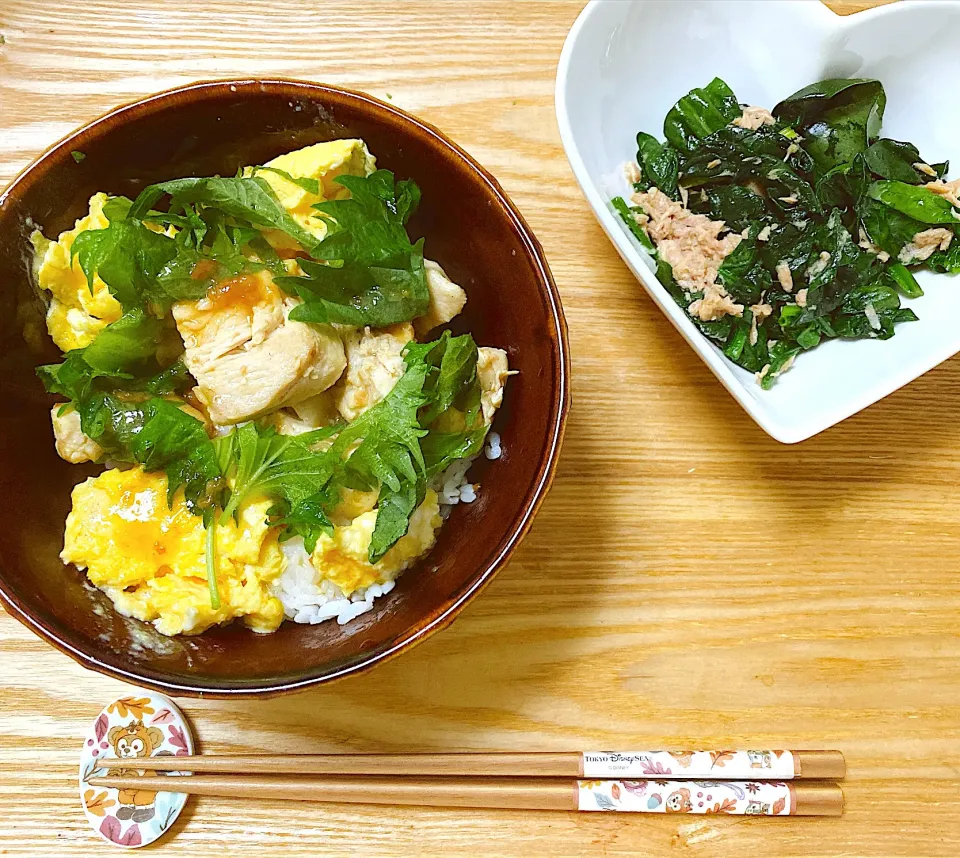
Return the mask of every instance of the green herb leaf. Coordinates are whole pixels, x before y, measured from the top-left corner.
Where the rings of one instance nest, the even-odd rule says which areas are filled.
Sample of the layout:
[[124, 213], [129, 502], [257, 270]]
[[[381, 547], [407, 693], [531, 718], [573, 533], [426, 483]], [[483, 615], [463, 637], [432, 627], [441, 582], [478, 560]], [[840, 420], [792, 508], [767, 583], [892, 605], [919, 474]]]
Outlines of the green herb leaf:
[[146, 470], [166, 472], [168, 479], [168, 498], [172, 499], [178, 489], [183, 488], [188, 507], [198, 514], [216, 502], [221, 474], [213, 448], [202, 422], [181, 410], [177, 403], [159, 398], [152, 398], [143, 402], [126, 401], [108, 393], [94, 393], [84, 399], [74, 401], [74, 407], [80, 413], [82, 431], [103, 447], [109, 458], [116, 461], [142, 464]]
[[279, 168], [264, 166], [258, 166], [251, 169], [254, 175], [259, 172], [270, 172], [280, 176], [289, 182], [314, 195], [321, 195], [321, 190], [320, 180], [314, 178], [294, 177], [288, 172]]
[[291, 311], [290, 318], [295, 321], [315, 323], [339, 323], [348, 325], [381, 327], [414, 319], [427, 311], [430, 298], [426, 284], [421, 239], [404, 261], [408, 268], [369, 266], [348, 262], [340, 266], [300, 260], [304, 277], [280, 277], [275, 280], [286, 291], [294, 291], [304, 302]]
[[332, 322], [380, 327], [410, 320], [426, 312], [430, 299], [424, 271], [422, 240], [412, 245], [404, 225], [419, 203], [419, 188], [411, 181], [394, 182], [393, 174], [383, 169], [365, 177], [342, 175], [335, 180], [351, 191], [351, 199], [320, 202], [314, 206], [329, 223], [328, 235], [311, 251], [314, 257], [325, 262], [301, 260], [304, 277], [277, 277], [278, 286], [301, 297], [303, 304], [292, 311], [290, 318], [296, 321], [318, 323]]
[[142, 218], [163, 196], [170, 195], [176, 204], [203, 205], [260, 227], [278, 229], [293, 238], [305, 249], [309, 251], [317, 244], [317, 238], [299, 225], [279, 202], [271, 187], [264, 179], [255, 176], [226, 178], [219, 177], [178, 179], [149, 186], [142, 191], [135, 201], [130, 211], [130, 218]]
[[106, 326], [87, 347], [83, 349], [84, 359], [91, 367], [105, 373], [133, 373], [146, 362], [155, 359], [158, 340], [162, 329], [162, 323], [154, 316], [137, 308], [127, 312], [118, 320]]
[[83, 152], [76, 150], [71, 151], [71, 155], [74, 161], [79, 164], [87, 157]]

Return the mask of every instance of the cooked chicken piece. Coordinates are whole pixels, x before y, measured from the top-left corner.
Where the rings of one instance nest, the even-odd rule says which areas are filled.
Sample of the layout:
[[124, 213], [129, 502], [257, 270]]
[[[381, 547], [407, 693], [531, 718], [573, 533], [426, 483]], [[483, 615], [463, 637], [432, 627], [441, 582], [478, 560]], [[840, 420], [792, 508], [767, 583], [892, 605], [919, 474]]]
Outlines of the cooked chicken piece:
[[341, 418], [337, 406], [337, 389], [330, 389], [294, 405], [292, 409], [300, 420], [313, 428], [319, 428], [331, 425]]
[[449, 279], [440, 265], [432, 260], [425, 260], [425, 268], [426, 284], [430, 293], [430, 303], [427, 313], [413, 321], [417, 336], [421, 338], [435, 328], [452, 320], [461, 312], [467, 301], [467, 296], [463, 289]]
[[341, 419], [336, 405], [338, 389], [332, 388], [324, 392], [292, 406], [280, 409], [269, 415], [268, 420], [280, 435], [300, 435], [332, 424]]
[[82, 431], [79, 412], [72, 408], [64, 413], [59, 413], [64, 404], [57, 404], [52, 409], [51, 414], [57, 453], [68, 462], [76, 464], [97, 461], [103, 454], [102, 448]]
[[267, 271], [228, 279], [212, 288], [208, 295], [198, 301], [183, 301], [174, 305], [173, 314], [185, 346], [185, 363], [198, 382], [195, 394], [205, 406], [213, 422], [220, 425], [237, 423], [276, 408], [301, 402], [331, 387], [342, 374], [346, 361], [342, 342], [336, 330], [328, 325], [312, 325], [290, 321], [289, 313], [300, 302], [281, 294]]
[[478, 351], [477, 373], [481, 389], [481, 404], [484, 420], [488, 425], [492, 423], [496, 410], [502, 405], [504, 385], [509, 374], [508, 358], [505, 351], [501, 349], [488, 347], [480, 347]]
[[301, 420], [292, 409], [283, 408], [273, 412], [264, 418], [264, 422], [275, 429], [278, 434], [285, 435], [300, 435], [311, 431], [315, 428], [305, 421]]
[[403, 347], [414, 338], [413, 326], [409, 322], [375, 330], [368, 328], [352, 331], [344, 336], [347, 361], [347, 371], [339, 386], [338, 410], [347, 421], [351, 421], [384, 398], [403, 374], [405, 366], [402, 356]]

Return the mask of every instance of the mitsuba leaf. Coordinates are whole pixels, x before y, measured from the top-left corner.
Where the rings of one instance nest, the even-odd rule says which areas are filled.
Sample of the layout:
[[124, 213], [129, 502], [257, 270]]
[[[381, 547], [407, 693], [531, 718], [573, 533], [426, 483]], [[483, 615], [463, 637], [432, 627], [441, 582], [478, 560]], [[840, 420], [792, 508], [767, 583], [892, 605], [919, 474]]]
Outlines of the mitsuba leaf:
[[392, 172], [385, 170], [378, 170], [366, 177], [345, 175], [339, 176], [334, 180], [352, 192], [350, 199], [322, 201], [313, 206], [328, 222], [329, 231], [312, 255], [318, 259], [337, 260], [370, 266], [399, 266], [413, 248], [404, 225], [419, 203], [420, 193], [416, 184], [409, 180], [396, 182]]
[[292, 176], [289, 172], [278, 168], [265, 166], [258, 166], [251, 169], [254, 176], [259, 172], [270, 172], [280, 176], [289, 182], [314, 195], [321, 195], [321, 184], [319, 180], [314, 178], [296, 177]]
[[317, 243], [316, 237], [297, 223], [278, 201], [268, 182], [258, 176], [242, 177], [227, 178], [217, 177], [193, 178], [184, 178], [151, 185], [144, 189], [133, 203], [129, 213], [130, 218], [142, 218], [163, 196], [170, 195], [176, 205], [184, 204], [206, 206], [256, 226], [280, 230], [294, 239], [306, 250], [311, 250]]
[[[270, 511], [279, 517], [275, 523], [285, 528], [281, 538], [289, 538], [293, 536], [303, 537], [305, 550], [309, 553], [313, 552], [321, 535], [334, 535], [334, 527], [328, 516], [328, 510], [335, 506], [339, 499], [339, 494], [325, 489], [314, 495], [298, 501], [291, 505], [279, 503]], [[331, 484], [328, 484], [328, 488], [337, 488]]]
[[470, 387], [477, 384], [478, 349], [473, 339], [469, 334], [454, 337], [446, 330], [440, 339], [430, 343], [420, 344], [412, 342], [407, 345], [404, 352], [405, 359], [411, 364], [421, 363], [428, 369], [423, 388], [424, 395], [428, 401], [419, 414], [420, 425], [427, 427], [441, 414], [454, 405]]
[[368, 552], [371, 564], [377, 562], [408, 532], [410, 518], [422, 499], [415, 482], [405, 481], [395, 490], [389, 487], [381, 492], [378, 500], [377, 517]]
[[691, 151], [699, 141], [727, 125], [741, 115], [742, 111], [733, 92], [726, 83], [719, 78], [715, 78], [706, 87], [693, 89], [676, 104], [668, 113], [664, 122], [664, 135], [669, 143], [675, 148], [682, 151]]
[[178, 254], [174, 239], [149, 229], [142, 221], [129, 218], [110, 221], [108, 228], [97, 230], [85, 230], [76, 237], [71, 250], [72, 257], [76, 257], [90, 284], [95, 274], [99, 275], [126, 311], [143, 307], [145, 300], [161, 298], [153, 284], [162, 270]]
[[429, 292], [426, 286], [421, 239], [407, 259], [408, 269], [361, 265], [348, 262], [340, 266], [301, 260], [304, 277], [277, 277], [277, 283], [287, 291], [294, 291], [304, 302], [291, 311], [290, 318], [295, 321], [317, 323], [339, 323], [348, 325], [381, 327], [410, 320], [425, 313], [429, 306]]
[[304, 276], [279, 277], [276, 282], [287, 291], [298, 295], [304, 302], [290, 314], [295, 321], [318, 323], [334, 322], [358, 326], [367, 325], [378, 327], [411, 320], [427, 311], [430, 299], [423, 261], [423, 239], [412, 245], [404, 224], [419, 202], [419, 188], [411, 181], [395, 182], [392, 172], [380, 170], [366, 177], [340, 176], [335, 180], [351, 190], [351, 199], [320, 202], [314, 206], [328, 221], [328, 233], [312, 252], [315, 259], [325, 261], [301, 260]]
[[128, 311], [118, 320], [106, 326], [83, 351], [84, 360], [94, 369], [104, 373], [131, 373], [155, 358], [158, 340], [162, 329], [162, 322], [147, 311], [137, 308]]
[[84, 358], [84, 349], [78, 349], [66, 353], [63, 363], [38, 366], [36, 371], [47, 392], [77, 401], [85, 399], [94, 391], [97, 380], [102, 378], [115, 380], [129, 377], [122, 373], [94, 369]]
[[197, 514], [217, 501], [220, 473], [213, 446], [202, 422], [181, 410], [176, 403], [160, 398], [152, 398], [143, 402], [129, 402], [107, 393], [96, 393], [73, 404], [79, 413], [83, 432], [103, 447], [108, 457], [114, 461], [136, 463], [151, 471], [164, 471], [168, 478], [168, 501], [183, 487], [187, 506]]

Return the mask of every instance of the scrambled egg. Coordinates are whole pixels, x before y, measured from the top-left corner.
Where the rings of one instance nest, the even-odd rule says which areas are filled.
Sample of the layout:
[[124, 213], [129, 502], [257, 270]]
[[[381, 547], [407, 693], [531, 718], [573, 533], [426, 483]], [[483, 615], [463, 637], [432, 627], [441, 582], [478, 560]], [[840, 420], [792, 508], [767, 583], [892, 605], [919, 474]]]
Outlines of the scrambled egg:
[[[47, 316], [47, 326], [53, 340], [64, 352], [89, 345], [106, 325], [120, 318], [123, 309], [99, 276], [95, 276], [91, 289], [77, 259], [71, 260], [71, 249], [76, 236], [84, 230], [104, 229], [110, 224], [102, 212], [108, 197], [104, 192], [91, 197], [89, 213], [77, 221], [74, 228], [61, 234], [57, 242], [49, 241], [37, 230], [31, 237], [37, 256], [35, 271], [38, 286], [52, 294]], [[281, 170], [297, 178], [317, 179], [320, 183], [321, 195], [312, 194], [276, 173], [264, 171], [257, 174], [270, 184], [282, 204], [299, 224], [319, 238], [327, 232], [323, 219], [317, 217], [312, 205], [325, 199], [339, 199], [349, 196], [349, 192], [333, 180], [340, 175], [368, 175], [375, 170], [375, 160], [361, 139], [348, 139], [317, 144], [279, 156], [265, 165]], [[264, 230], [266, 237], [277, 250], [297, 250], [296, 241], [279, 231]]]
[[[319, 238], [326, 234], [325, 222], [312, 207], [316, 203], [327, 200], [348, 198], [349, 192], [333, 179], [342, 175], [367, 176], [375, 170], [376, 159], [367, 149], [366, 144], [361, 139], [347, 139], [320, 143], [284, 154], [268, 162], [263, 166], [284, 171], [295, 178], [315, 179], [319, 181], [321, 194], [316, 195], [276, 173], [265, 170], [256, 174], [269, 183], [281, 203], [301, 226]], [[292, 238], [274, 230], [264, 230], [265, 237], [277, 249], [296, 249], [297, 245]], [[254, 168], [245, 168], [248, 176]]]
[[281, 574], [283, 563], [275, 529], [268, 528], [265, 515], [270, 501], [245, 503], [239, 511], [239, 525], [232, 520], [217, 526], [217, 577], [221, 601], [218, 611], [211, 607], [205, 564], [205, 532], [202, 520], [187, 509], [181, 492], [175, 498], [171, 509], [166, 505], [167, 481], [163, 473], [148, 473], [139, 467], [126, 470], [111, 469], [78, 485], [73, 492], [73, 508], [67, 519], [62, 561], [85, 568], [90, 581], [110, 596], [119, 613], [152, 623], [164, 635], [200, 633], [212, 625], [239, 618], [255, 632], [273, 632], [283, 620], [283, 604], [271, 594], [269, 584]]
[[64, 352], [88, 345], [106, 325], [120, 318], [122, 312], [120, 303], [111, 294], [106, 284], [96, 275], [90, 288], [77, 259], [71, 260], [71, 249], [76, 236], [84, 230], [105, 228], [110, 224], [103, 213], [103, 207], [108, 198], [105, 193], [97, 193], [91, 198], [89, 214], [77, 221], [74, 229], [62, 233], [56, 242], [47, 241], [38, 230], [30, 237], [37, 253], [36, 280], [41, 289], [49, 291], [52, 296], [47, 315], [47, 326], [53, 340]]
[[410, 518], [408, 532], [374, 565], [368, 560], [368, 552], [377, 517], [377, 510], [371, 510], [355, 517], [350, 524], [335, 527], [333, 536], [321, 535], [311, 556], [311, 563], [318, 571], [318, 581], [328, 580], [337, 585], [347, 598], [356, 590], [375, 584], [393, 580], [412, 563], [432, 548], [436, 540], [436, 533], [442, 524], [437, 493], [428, 489], [424, 500]]

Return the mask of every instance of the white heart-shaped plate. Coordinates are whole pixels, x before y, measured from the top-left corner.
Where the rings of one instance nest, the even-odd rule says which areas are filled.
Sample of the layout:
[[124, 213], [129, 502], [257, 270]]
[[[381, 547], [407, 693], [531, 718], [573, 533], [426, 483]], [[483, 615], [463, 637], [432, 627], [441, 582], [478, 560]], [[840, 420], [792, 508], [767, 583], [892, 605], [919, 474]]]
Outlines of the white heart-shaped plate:
[[830, 341], [802, 355], [770, 391], [761, 391], [752, 374], [732, 364], [700, 333], [655, 277], [652, 260], [625, 228], [609, 202], [612, 196], [629, 193], [621, 165], [636, 158], [636, 132], [643, 130], [662, 139], [663, 117], [680, 96], [718, 76], [729, 84], [741, 102], [771, 107], [797, 90], [821, 79], [841, 77], [877, 78], [884, 83], [888, 99], [881, 135], [913, 142], [930, 161], [952, 160], [951, 178], [957, 177], [960, 163], [960, 5], [956, 0], [915, 0], [884, 6], [846, 17], [838, 16], [817, 0], [592, 0], [577, 19], [564, 44], [557, 75], [556, 108], [562, 141], [575, 176], [608, 237], [656, 303], [745, 410], [773, 437], [788, 444], [804, 440], [874, 403], [960, 351], [960, 277], [921, 272], [918, 278], [926, 295], [902, 303], [913, 308], [921, 321], [900, 325], [890, 341]]

